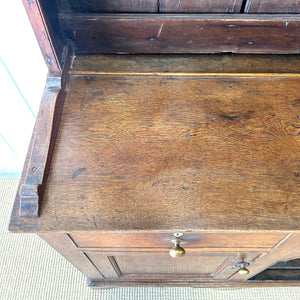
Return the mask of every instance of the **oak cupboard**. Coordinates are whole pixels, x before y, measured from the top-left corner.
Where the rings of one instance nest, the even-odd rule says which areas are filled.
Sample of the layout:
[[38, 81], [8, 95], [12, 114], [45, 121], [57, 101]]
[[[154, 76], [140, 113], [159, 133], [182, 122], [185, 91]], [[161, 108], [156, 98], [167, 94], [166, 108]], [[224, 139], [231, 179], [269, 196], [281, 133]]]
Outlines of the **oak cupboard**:
[[[63, 255], [87, 276], [89, 285], [95, 287], [154, 285], [169, 286], [221, 286], [298, 285], [300, 248], [299, 163], [300, 110], [299, 85], [300, 76], [299, 39], [299, 18], [294, 4], [287, 1], [285, 10], [279, 5], [268, 6], [266, 1], [261, 1], [267, 11], [253, 13], [256, 2], [233, 1], [215, 2], [215, 7], [205, 7], [205, 1], [160, 1], [159, 8], [156, 1], [101, 1], [57, 1], [54, 6], [43, 0], [24, 2], [49, 69], [49, 74], [8, 229], [15, 232], [35, 232]], [[224, 15], [204, 15], [200, 12], [220, 12]], [[293, 9], [294, 14], [285, 14]]]

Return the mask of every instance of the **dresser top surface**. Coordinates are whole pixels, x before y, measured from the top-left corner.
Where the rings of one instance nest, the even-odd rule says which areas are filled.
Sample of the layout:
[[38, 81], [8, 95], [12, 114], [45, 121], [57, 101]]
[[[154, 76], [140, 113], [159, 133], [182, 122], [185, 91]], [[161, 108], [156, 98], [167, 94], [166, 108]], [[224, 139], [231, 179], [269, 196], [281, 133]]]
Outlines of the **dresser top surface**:
[[[198, 58], [194, 56], [185, 60], [173, 58], [172, 63], [181, 63], [183, 67], [176, 67], [181, 72], [175, 72], [171, 61], [157, 62], [156, 73], [149, 74], [146, 69], [148, 57], [130, 58], [131, 62], [109, 63], [112, 57], [97, 56], [77, 59], [70, 74], [68, 89], [39, 218], [18, 217], [18, 204], [16, 200], [10, 229], [17, 231], [172, 231], [225, 230], [296, 231], [300, 229], [299, 182], [299, 130], [300, 126], [299, 113], [299, 76], [292, 67], [295, 62], [267, 75], [263, 72], [270, 64], [260, 68], [248, 62], [258, 73], [242, 75], [228, 73], [208, 74]], [[91, 66], [88, 72], [81, 70], [89, 62]], [[110, 64], [109, 70], [104, 69]]]

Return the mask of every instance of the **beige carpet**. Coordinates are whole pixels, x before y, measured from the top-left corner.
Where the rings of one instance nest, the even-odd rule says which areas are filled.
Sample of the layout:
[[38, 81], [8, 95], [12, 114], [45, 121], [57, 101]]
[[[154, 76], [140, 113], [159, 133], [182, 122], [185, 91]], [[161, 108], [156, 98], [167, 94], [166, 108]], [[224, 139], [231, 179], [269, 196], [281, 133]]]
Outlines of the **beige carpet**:
[[241, 299], [246, 300], [250, 299], [277, 300], [289, 300], [300, 299], [300, 287], [268, 288], [240, 288], [236, 289], [230, 288], [151, 288], [147, 287], [135, 288], [118, 288], [103, 290], [98, 290], [87, 287], [85, 277], [58, 253], [42, 240], [33, 234], [18, 234], [8, 233], [7, 230], [11, 209], [18, 182], [18, 179], [8, 179], [0, 178], [0, 199], [1, 203], [0, 214], [0, 299], [24, 300], [45, 299], [102, 299], [122, 300], [129, 299], [149, 299], [157, 300], [162, 299], [166, 300], [171, 299], [214, 299], [228, 300]]

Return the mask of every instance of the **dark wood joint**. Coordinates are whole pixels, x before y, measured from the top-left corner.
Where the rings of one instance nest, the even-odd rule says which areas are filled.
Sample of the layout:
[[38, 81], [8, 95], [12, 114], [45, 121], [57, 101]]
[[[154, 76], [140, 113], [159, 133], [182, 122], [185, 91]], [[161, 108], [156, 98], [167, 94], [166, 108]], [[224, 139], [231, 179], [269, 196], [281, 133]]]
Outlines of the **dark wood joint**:
[[38, 198], [39, 200], [38, 191], [38, 186], [36, 185], [30, 185], [24, 184], [21, 186], [20, 193], [20, 197], [21, 201], [20, 206], [20, 216], [31, 216], [33, 217], [38, 215]]

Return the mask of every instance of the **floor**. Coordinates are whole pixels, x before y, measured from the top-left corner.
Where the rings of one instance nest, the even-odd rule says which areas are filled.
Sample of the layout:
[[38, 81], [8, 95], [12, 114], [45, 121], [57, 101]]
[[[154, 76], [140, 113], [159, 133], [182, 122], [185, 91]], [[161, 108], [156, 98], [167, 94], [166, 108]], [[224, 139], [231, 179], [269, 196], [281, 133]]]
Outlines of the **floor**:
[[11, 210], [19, 179], [17, 178], [0, 178], [0, 199], [1, 203], [0, 210], [0, 300], [12, 299], [13, 300], [58, 299], [63, 300], [72, 299], [76, 300], [87, 299], [116, 300], [139, 299], [172, 300], [203, 299], [214, 300], [218, 299], [225, 300], [241, 299], [246, 300], [254, 299], [259, 300], [300, 300], [300, 287], [260, 288], [177, 288], [151, 287], [129, 288], [116, 288], [104, 290], [90, 289], [86, 284], [86, 278], [74, 267], [40, 238], [33, 234], [25, 234], [9, 233], [7, 229]]

